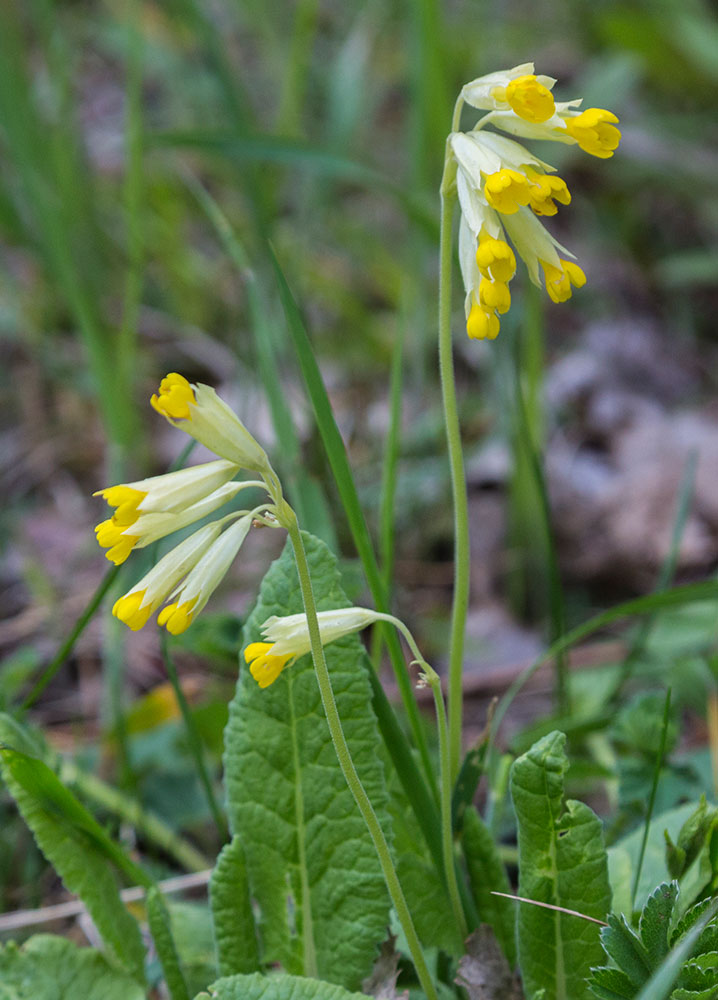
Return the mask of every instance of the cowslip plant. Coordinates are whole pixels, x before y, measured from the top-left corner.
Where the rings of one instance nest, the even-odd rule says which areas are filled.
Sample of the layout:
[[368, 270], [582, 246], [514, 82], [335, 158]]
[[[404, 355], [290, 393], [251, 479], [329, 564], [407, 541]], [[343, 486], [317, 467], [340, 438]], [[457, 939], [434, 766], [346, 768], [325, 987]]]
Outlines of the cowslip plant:
[[[231, 838], [221, 851], [210, 880], [210, 907], [217, 950], [217, 978], [206, 995], [220, 999], [341, 1000], [363, 985], [389, 927], [399, 934], [397, 946], [411, 961], [423, 997], [436, 1000], [451, 987], [468, 935], [487, 923], [506, 964], [519, 966], [529, 998], [583, 1000], [589, 964], [600, 959], [596, 926], [570, 924], [575, 915], [519, 910], [493, 893], [509, 889], [507, 874], [492, 833], [471, 803], [482, 765], [461, 769], [461, 674], [468, 595], [468, 519], [451, 350], [452, 211], [460, 204], [459, 254], [466, 292], [467, 333], [473, 338], [494, 339], [510, 302], [517, 254], [554, 301], [565, 301], [586, 277], [538, 219], [571, 202], [567, 186], [549, 165], [512, 137], [577, 144], [589, 154], [608, 159], [619, 143], [615, 116], [598, 108], [579, 113], [576, 101], [555, 103], [552, 78], [534, 75], [532, 63], [473, 80], [460, 92], [447, 145], [442, 197], [439, 314], [439, 352], [455, 511], [456, 572], [450, 644], [447, 718], [440, 681], [403, 622], [387, 612], [348, 606], [335, 559], [324, 544], [302, 530], [266, 451], [212, 388], [173, 371], [163, 379], [150, 405], [172, 425], [208, 447], [218, 458], [202, 465], [99, 490], [113, 512], [95, 530], [109, 560], [119, 566], [136, 550], [211, 518], [165, 553], [150, 570], [113, 604], [113, 615], [134, 631], [147, 626], [153, 616], [173, 636], [193, 626], [255, 525], [287, 532], [284, 553], [268, 570], [242, 636], [240, 674], [225, 733], [224, 776]], [[137, 921], [122, 905], [112, 869], [147, 889], [145, 916], [172, 1000], [190, 997], [182, 957], [173, 938], [171, 914], [151, 877], [112, 842], [39, 754], [11, 746], [19, 734], [9, 726], [0, 757], [4, 778], [41, 846], [71, 889], [83, 894], [113, 964], [144, 989], [144, 951]], [[599, 922], [609, 909], [610, 897], [600, 823], [586, 805], [563, 801], [563, 736], [553, 733], [514, 764], [511, 786], [519, 833], [519, 891], [528, 898], [573, 909]], [[435, 703], [439, 781], [431, 769], [425, 816], [406, 792], [412, 750], [392, 714], [394, 745], [383, 747], [372, 704], [378, 684], [357, 632], [379, 621], [399, 631]], [[250, 487], [265, 490], [264, 503], [222, 514], [220, 509]], [[464, 104], [487, 112], [469, 133], [458, 130]], [[396, 773], [383, 765], [387, 748]]]

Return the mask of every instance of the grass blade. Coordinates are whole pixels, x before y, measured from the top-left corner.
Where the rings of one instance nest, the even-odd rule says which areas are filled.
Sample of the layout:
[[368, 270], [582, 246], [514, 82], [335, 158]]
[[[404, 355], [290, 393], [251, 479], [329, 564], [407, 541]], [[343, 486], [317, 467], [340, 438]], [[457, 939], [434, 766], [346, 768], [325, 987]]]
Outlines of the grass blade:
[[660, 745], [656, 756], [656, 760], [641, 844], [636, 870], [632, 887], [631, 900], [633, 909], [640, 878], [649, 832], [661, 770], [665, 754], [671, 702], [671, 689], [669, 688], [666, 695]]

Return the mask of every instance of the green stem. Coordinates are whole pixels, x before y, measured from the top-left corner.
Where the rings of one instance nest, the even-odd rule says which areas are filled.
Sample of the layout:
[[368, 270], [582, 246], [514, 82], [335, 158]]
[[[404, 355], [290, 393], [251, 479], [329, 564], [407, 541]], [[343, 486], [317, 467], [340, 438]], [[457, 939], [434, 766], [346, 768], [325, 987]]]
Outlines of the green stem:
[[224, 842], [228, 837], [228, 829], [226, 820], [220, 808], [213, 790], [211, 781], [206, 765], [201, 740], [196, 728], [186, 697], [180, 683], [175, 665], [169, 653], [166, 633], [162, 630], [160, 642], [162, 655], [167, 673], [179, 705], [191, 753], [194, 759], [198, 775], [206, 796], [209, 808], [218, 832]]
[[439, 310], [439, 360], [444, 416], [450, 465], [454, 516], [454, 588], [452, 608], [449, 661], [448, 716], [450, 767], [450, 779], [453, 785], [459, 771], [461, 755], [462, 715], [462, 673], [465, 629], [469, 598], [470, 566], [468, 506], [452, 352], [451, 323], [452, 219], [456, 195], [451, 174], [452, 161], [448, 159], [441, 191]]
[[365, 822], [376, 850], [390, 896], [405, 935], [421, 985], [428, 1000], [437, 1000], [437, 994], [424, 958], [421, 946], [392, 860], [387, 842], [375, 812], [357, 772], [348, 747], [338, 712], [323, 649], [307, 559], [301, 534], [295, 514], [285, 503], [282, 510], [282, 521], [287, 529], [293, 547], [311, 643], [313, 661], [326, 718], [340, 767]]
[[444, 701], [441, 690], [441, 682], [438, 674], [423, 658], [410, 631], [402, 621], [390, 615], [379, 615], [381, 619], [392, 623], [402, 634], [406, 640], [423, 675], [422, 680], [431, 687], [435, 704], [439, 742], [440, 764], [440, 788], [442, 851], [447, 887], [452, 908], [462, 943], [468, 934], [467, 924], [461, 900], [457, 878], [453, 841], [452, 814], [452, 786], [447, 722]]

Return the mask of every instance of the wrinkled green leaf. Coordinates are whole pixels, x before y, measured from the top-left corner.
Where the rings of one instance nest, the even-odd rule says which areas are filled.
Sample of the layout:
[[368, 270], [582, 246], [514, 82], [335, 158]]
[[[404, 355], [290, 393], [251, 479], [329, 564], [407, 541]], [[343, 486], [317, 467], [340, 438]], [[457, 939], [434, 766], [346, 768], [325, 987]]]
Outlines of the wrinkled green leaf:
[[249, 892], [249, 882], [244, 854], [239, 837], [234, 836], [230, 843], [224, 846], [218, 857], [210, 882], [210, 899], [220, 975], [246, 974], [259, 970], [259, 957], [254, 919]]
[[162, 897], [158, 889], [153, 887], [148, 893], [147, 900], [147, 911], [149, 927], [162, 968], [165, 981], [171, 1000], [189, 1000], [189, 994], [180, 963], [171, 929], [169, 913]]
[[257, 973], [250, 975], [239, 975], [223, 978], [211, 985], [206, 993], [202, 993], [194, 1000], [206, 1000], [210, 997], [214, 1000], [358, 1000], [366, 995], [348, 991], [336, 985], [318, 980], [289, 975], [276, 975], [269, 977]]
[[[284, 671], [272, 686], [262, 691], [243, 664], [225, 735], [225, 776], [229, 816], [233, 832], [239, 836], [244, 850], [252, 895], [261, 910], [260, 934], [264, 962], [279, 962], [290, 972], [312, 974], [354, 989], [368, 972], [388, 922], [388, 897], [372, 842], [339, 767], [324, 715], [310, 655]], [[350, 636], [325, 648], [337, 705], [354, 762], [381, 822], [388, 831], [387, 798], [377, 725], [371, 709], [367, 659], [359, 638]], [[260, 625], [271, 615], [289, 615], [303, 610], [292, 550], [288, 545], [264, 578], [257, 604], [246, 625], [244, 643], [260, 640]], [[305, 533], [304, 538], [316, 600], [321, 610], [347, 606], [335, 559], [323, 543]]]
[[511, 893], [511, 888], [505, 868], [492, 835], [474, 807], [470, 805], [464, 813], [462, 840], [471, 889], [474, 897], [480, 921], [491, 926], [512, 969], [516, 963], [516, 902], [494, 895], [493, 892]]
[[66, 939], [50, 935], [37, 935], [32, 937], [20, 948], [12, 942], [0, 948], [0, 1000], [144, 1000], [144, 990], [129, 976], [110, 967], [102, 955], [90, 948], [79, 948]]
[[[564, 775], [569, 764], [564, 751], [565, 735], [555, 731], [538, 742], [511, 767], [511, 792], [518, 823], [519, 869], [519, 896], [567, 908], [603, 921], [610, 907], [606, 854], [600, 821], [586, 805], [569, 799], [564, 805]], [[586, 981], [590, 967], [600, 962], [602, 954], [598, 925], [575, 916], [520, 903], [518, 919], [518, 957], [525, 988], [529, 996], [544, 987], [547, 1000], [582, 1000], [590, 995]]]

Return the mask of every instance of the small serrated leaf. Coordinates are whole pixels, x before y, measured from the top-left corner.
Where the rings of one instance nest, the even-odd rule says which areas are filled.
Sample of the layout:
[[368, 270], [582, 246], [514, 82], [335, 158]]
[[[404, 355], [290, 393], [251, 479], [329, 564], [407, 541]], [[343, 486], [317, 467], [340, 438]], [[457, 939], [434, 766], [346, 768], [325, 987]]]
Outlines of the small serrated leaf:
[[591, 970], [592, 975], [588, 980], [588, 985], [592, 993], [601, 1000], [632, 1000], [636, 991], [635, 986], [624, 972], [618, 969], [610, 967], [598, 967]]
[[[112, 841], [90, 813], [60, 781], [56, 774], [42, 761], [5, 745], [0, 745], [0, 771], [7, 787], [43, 853], [57, 871], [70, 892], [77, 894], [85, 904], [106, 946], [122, 967], [144, 983], [144, 949], [138, 925], [121, 900], [111, 862], [146, 887], [151, 883], [145, 873], [125, 856], [120, 847]], [[5, 726], [5, 716], [0, 716], [0, 740], [15, 732], [15, 727]]]
[[[711, 906], [711, 899], [704, 899], [695, 904], [684, 913], [673, 929], [670, 935], [671, 948], [684, 936], [703, 915], [706, 910]], [[710, 943], [712, 934], [717, 930], [715, 921], [710, 921], [701, 934], [696, 952], [717, 950], [718, 944], [714, 945]], [[701, 945], [705, 938], [706, 946]]]
[[678, 893], [678, 883], [674, 881], [670, 883], [662, 883], [648, 898], [641, 914], [639, 925], [639, 929], [642, 942], [646, 950], [651, 967], [655, 967], [665, 956], [669, 950], [668, 935], [672, 915]]
[[651, 969], [647, 953], [640, 939], [628, 925], [623, 915], [609, 914], [608, 919], [608, 927], [603, 928], [600, 935], [602, 944], [606, 952], [619, 968], [623, 970], [634, 985], [639, 987], [648, 979]]

